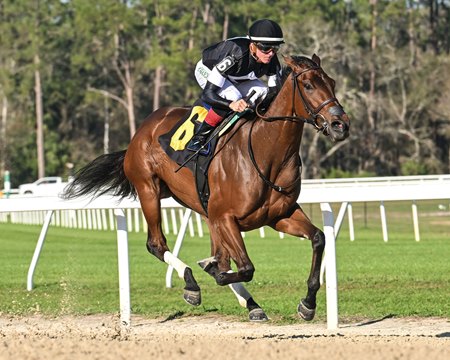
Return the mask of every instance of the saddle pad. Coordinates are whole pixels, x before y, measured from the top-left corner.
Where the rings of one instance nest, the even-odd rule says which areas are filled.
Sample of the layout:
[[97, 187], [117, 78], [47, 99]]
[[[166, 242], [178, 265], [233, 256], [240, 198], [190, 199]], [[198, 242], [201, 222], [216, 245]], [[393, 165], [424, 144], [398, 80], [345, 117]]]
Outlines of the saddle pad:
[[[181, 118], [169, 132], [160, 136], [159, 141], [162, 149], [166, 152], [168, 156], [178, 164], [181, 165], [194, 153], [186, 148], [188, 143], [198, 129], [205, 118], [208, 110], [202, 106], [201, 102], [197, 101], [182, 119]], [[203, 207], [206, 213], [209, 196], [209, 187], [207, 179], [207, 173], [209, 164], [212, 159], [217, 142], [217, 138], [214, 138], [210, 143], [208, 154], [196, 156], [184, 166], [191, 170], [196, 180], [196, 187]]]

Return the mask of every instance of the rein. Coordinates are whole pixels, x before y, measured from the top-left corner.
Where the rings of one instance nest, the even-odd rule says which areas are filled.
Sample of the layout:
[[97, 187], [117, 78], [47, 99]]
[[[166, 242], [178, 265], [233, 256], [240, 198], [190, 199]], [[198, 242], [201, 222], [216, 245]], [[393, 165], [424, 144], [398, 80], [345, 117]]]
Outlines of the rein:
[[255, 169], [257, 170], [258, 174], [265, 184], [267, 185], [276, 191], [281, 193], [285, 195], [288, 195], [287, 189], [291, 188], [298, 183], [301, 179], [301, 168], [299, 174], [292, 184], [289, 185], [284, 187], [277, 185], [271, 181], [262, 173], [257, 164], [255, 159], [251, 141], [251, 137], [253, 129], [255, 122], [252, 122], [252, 124], [250, 128], [248, 140], [248, 149], [250, 157], [251, 160]]
[[[271, 117], [260, 114], [257, 105], [255, 109], [256, 115], [265, 121], [270, 122], [280, 120], [284, 120], [296, 122], [301, 121], [313, 125], [317, 131], [325, 132], [327, 125], [326, 121], [323, 122], [323, 125], [319, 126], [315, 120], [319, 117], [324, 118], [319, 112], [329, 103], [336, 102], [340, 105], [338, 101], [335, 97], [330, 98], [321, 103], [318, 107], [312, 108], [309, 103], [305, 98], [298, 84], [297, 79], [299, 76], [311, 70], [316, 70], [320, 69], [320, 66], [315, 66], [306, 69], [297, 74], [292, 73], [293, 86], [292, 97], [292, 116], [277, 116]], [[255, 122], [253, 122], [249, 131], [248, 146], [249, 155], [252, 162], [260, 177], [264, 183], [276, 191], [281, 193], [287, 195], [287, 190], [297, 184], [301, 179], [301, 169], [299, 175], [291, 185], [284, 187], [277, 185], [271, 181], [262, 173], [257, 164], [255, 159], [251, 141], [251, 136]], [[305, 109], [309, 116], [308, 118], [300, 117], [295, 114], [295, 100], [296, 88], [301, 99]]]

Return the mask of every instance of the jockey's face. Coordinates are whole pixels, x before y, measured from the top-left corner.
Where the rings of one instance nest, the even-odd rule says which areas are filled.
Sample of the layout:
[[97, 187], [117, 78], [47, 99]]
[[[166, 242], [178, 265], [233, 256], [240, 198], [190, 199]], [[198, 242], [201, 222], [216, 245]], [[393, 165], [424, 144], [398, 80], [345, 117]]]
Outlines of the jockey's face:
[[261, 50], [257, 49], [257, 57], [259, 62], [266, 64], [270, 63], [271, 60], [275, 53], [274, 51], [270, 51], [269, 53], [262, 52]]
[[279, 49], [279, 45], [272, 45], [256, 43], [252, 43], [253, 47], [256, 57], [257, 61], [261, 63], [268, 64]]

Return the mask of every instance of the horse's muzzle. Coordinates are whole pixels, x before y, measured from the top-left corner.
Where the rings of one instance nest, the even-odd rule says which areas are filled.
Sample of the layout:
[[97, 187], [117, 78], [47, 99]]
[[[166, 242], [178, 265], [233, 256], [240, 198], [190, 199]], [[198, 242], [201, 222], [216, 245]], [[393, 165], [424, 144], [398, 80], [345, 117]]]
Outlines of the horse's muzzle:
[[344, 121], [344, 119], [340, 117], [337, 119], [333, 119], [326, 129], [329, 135], [333, 141], [342, 141], [346, 139], [349, 135], [349, 123], [348, 118], [345, 114], [346, 119]]
[[332, 141], [336, 142], [345, 140], [349, 135], [349, 127], [350, 121], [348, 116], [341, 105], [336, 105], [328, 108], [328, 114], [331, 115], [331, 119], [328, 119], [321, 115], [317, 116], [323, 121], [321, 126], [323, 134], [330, 137]]

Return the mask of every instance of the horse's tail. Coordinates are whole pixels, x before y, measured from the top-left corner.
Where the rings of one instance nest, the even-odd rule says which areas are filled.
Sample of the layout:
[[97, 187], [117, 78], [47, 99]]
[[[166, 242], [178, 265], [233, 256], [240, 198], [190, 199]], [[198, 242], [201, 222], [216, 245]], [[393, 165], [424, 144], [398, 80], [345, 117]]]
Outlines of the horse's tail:
[[74, 176], [73, 180], [66, 187], [62, 195], [63, 199], [70, 199], [90, 195], [95, 198], [108, 193], [109, 194], [123, 198], [130, 196], [136, 197], [136, 190], [133, 185], [126, 177], [123, 166], [126, 150], [102, 155], [98, 157], [77, 172]]

